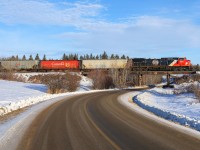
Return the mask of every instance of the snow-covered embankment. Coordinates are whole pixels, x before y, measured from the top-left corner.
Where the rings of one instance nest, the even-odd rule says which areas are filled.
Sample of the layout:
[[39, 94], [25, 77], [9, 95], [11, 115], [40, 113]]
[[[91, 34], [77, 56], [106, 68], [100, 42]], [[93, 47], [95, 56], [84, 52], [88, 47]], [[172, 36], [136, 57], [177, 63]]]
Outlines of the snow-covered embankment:
[[173, 94], [173, 90], [171, 89], [154, 88], [150, 90], [147, 90], [141, 93], [134, 96], [133, 99], [134, 102], [141, 107], [161, 117], [171, 121], [176, 122], [182, 125], [190, 127], [200, 131], [200, 104], [192, 93], [188, 93], [176, 95]]

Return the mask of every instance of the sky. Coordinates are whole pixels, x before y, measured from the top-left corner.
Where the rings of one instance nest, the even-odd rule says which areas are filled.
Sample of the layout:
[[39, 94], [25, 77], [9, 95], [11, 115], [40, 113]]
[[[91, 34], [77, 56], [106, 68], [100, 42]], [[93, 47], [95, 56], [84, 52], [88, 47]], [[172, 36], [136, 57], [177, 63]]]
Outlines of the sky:
[[76, 53], [80, 55], [89, 54], [101, 54], [104, 50], [109, 54], [113, 53], [120, 55], [124, 54], [132, 58], [142, 57], [147, 58], [176, 57], [187, 57], [194, 64], [200, 64], [200, 0], [112, 0], [83, 0], [79, 1], [75, 0], [0, 0], [0, 57], [7, 57], [13, 55], [18, 55], [21, 57], [25, 54], [28, 58], [30, 54], [34, 56], [38, 53], [42, 58], [45, 53], [48, 58], [60, 59], [63, 54]]

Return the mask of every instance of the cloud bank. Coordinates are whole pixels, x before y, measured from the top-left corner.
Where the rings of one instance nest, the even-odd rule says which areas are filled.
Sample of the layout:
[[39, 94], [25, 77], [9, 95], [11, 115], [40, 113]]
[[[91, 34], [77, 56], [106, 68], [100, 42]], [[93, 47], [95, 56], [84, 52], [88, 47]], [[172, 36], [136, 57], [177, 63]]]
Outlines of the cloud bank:
[[[140, 15], [133, 17], [129, 16], [125, 18], [116, 19], [114, 22], [105, 17], [105, 12], [110, 11], [103, 4], [86, 2], [59, 2], [55, 3], [44, 0], [8, 0], [10, 1], [0, 0], [0, 22], [7, 26], [14, 26], [18, 25], [31, 26], [55, 26], [59, 28], [66, 28], [66, 31], [59, 31], [47, 37], [55, 40], [55, 44], [51, 42], [48, 47], [45, 47], [46, 43], [42, 44], [40, 41], [37, 48], [37, 40], [35, 40], [33, 48], [38, 49], [47, 49], [52, 47], [51, 51], [56, 48], [61, 50], [60, 53], [64, 52], [65, 49], [71, 49], [74, 53], [74, 50], [84, 53], [98, 53], [103, 51], [107, 51], [110, 53], [116, 53], [120, 54], [125, 53], [131, 57], [144, 56], [154, 57], [161, 56], [166, 56], [189, 55], [200, 48], [200, 26], [189, 19], [174, 19], [172, 18], [153, 15]], [[4, 39], [0, 38], [6, 42], [6, 39], [11, 39], [14, 44], [12, 48], [17, 47], [31, 49], [31, 42], [27, 42], [29, 38], [18, 35], [23, 35], [19, 31], [14, 34], [7, 31], [0, 31], [0, 35], [4, 35]], [[27, 44], [23, 47], [18, 46], [23, 44], [26, 42]], [[0, 47], [1, 50], [6, 47], [5, 45]], [[62, 41], [62, 45], [61, 42], [56, 43], [58, 40]], [[67, 28], [69, 27], [73, 28], [70, 30]]]

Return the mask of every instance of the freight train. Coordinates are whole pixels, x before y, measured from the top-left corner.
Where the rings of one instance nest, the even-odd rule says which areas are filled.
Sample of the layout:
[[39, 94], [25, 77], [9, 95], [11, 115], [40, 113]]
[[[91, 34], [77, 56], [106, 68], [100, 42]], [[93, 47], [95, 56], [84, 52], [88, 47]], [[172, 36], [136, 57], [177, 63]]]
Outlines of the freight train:
[[170, 57], [170, 58], [148, 59], [143, 58], [121, 59], [112, 59], [90, 60], [37, 60], [15, 61], [0, 61], [0, 69], [3, 70], [19, 70], [36, 71], [61, 70], [83, 70], [104, 69], [120, 69], [127, 68], [133, 71], [141, 70], [144, 71], [150, 71], [179, 70], [189, 70], [191, 67], [191, 61], [186, 59], [187, 58]]

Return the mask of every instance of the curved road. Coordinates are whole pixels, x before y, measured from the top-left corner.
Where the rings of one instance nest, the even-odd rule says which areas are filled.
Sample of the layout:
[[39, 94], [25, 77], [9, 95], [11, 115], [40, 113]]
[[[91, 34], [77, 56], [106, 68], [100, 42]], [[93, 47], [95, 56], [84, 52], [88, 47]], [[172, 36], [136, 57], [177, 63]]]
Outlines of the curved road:
[[117, 101], [117, 97], [122, 94], [128, 91], [111, 91], [107, 92], [103, 92], [81, 95], [65, 100], [56, 103], [47, 108], [39, 115], [35, 119], [25, 134], [16, 150], [110, 150], [114, 149], [131, 150], [150, 149], [155, 150], [174, 149], [187, 150], [200, 149], [200, 140], [180, 132], [142, 116], [124, 107]]

